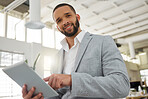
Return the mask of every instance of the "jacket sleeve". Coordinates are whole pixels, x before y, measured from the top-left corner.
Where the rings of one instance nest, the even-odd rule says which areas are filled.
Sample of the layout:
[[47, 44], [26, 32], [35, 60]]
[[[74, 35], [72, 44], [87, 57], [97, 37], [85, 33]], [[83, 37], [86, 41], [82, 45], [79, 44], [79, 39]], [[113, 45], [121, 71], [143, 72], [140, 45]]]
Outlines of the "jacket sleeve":
[[44, 99], [61, 99], [64, 94], [64, 90], [62, 93], [62, 90], [56, 90], [56, 91], [59, 95], [54, 97], [46, 98]]
[[89, 74], [87, 73], [80, 73], [76, 72], [72, 73], [72, 88], [71, 93], [73, 96], [80, 97], [85, 97], [83, 96], [90, 97], [105, 98], [109, 99], [114, 98], [121, 98], [126, 97], [129, 93], [130, 86], [127, 72], [126, 67], [119, 51], [117, 48], [117, 47], [113, 40], [110, 36], [104, 36], [104, 39], [102, 43], [101, 56], [101, 62], [102, 66], [103, 76], [99, 76], [93, 77]]

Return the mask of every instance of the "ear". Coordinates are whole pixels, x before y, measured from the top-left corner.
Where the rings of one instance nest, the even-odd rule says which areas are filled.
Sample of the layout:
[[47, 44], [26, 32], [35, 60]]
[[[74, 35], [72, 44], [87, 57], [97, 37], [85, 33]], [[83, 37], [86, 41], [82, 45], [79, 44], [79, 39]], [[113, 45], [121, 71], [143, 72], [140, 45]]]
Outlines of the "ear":
[[78, 14], [76, 14], [76, 16], [78, 20], [79, 22], [80, 20], [80, 15]]

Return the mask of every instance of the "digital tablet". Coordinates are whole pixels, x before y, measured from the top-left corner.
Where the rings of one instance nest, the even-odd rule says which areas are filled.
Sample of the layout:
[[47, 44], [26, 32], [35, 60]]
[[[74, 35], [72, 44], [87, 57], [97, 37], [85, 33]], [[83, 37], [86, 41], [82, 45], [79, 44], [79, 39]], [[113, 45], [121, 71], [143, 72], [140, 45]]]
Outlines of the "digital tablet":
[[47, 84], [46, 85], [45, 81], [40, 78], [25, 62], [20, 62], [16, 64], [15, 64], [12, 66], [7, 67], [2, 70], [11, 78], [20, 86], [23, 87], [24, 84], [27, 84], [27, 90], [29, 90], [33, 87], [37, 87], [36, 88], [34, 95], [40, 92], [42, 92], [45, 99], [45, 97], [51, 97], [58, 96], [58, 93]]

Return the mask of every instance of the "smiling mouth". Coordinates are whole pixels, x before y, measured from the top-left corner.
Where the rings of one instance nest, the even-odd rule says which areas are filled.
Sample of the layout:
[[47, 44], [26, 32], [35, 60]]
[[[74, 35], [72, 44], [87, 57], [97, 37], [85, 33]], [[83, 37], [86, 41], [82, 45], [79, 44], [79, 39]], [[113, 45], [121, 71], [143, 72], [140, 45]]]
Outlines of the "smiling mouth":
[[68, 26], [64, 29], [67, 30], [71, 30], [72, 26], [70, 26], [72, 25]]

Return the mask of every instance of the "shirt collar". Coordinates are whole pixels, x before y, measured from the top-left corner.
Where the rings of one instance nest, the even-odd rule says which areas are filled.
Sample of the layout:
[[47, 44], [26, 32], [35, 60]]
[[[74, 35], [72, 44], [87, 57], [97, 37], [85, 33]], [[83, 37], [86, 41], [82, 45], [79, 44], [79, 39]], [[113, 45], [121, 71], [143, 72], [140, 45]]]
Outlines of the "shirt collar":
[[61, 44], [63, 49], [68, 52], [69, 48], [68, 44], [66, 40], [66, 38], [65, 38], [60, 42]]
[[86, 30], [82, 30], [75, 38], [77, 38], [80, 43], [81, 43], [82, 40], [86, 32], [84, 31]]
[[[74, 41], [75, 43], [77, 39], [80, 44], [86, 32], [84, 31], [86, 30], [82, 30], [74, 39]], [[66, 38], [65, 38], [60, 42], [62, 46], [62, 48], [66, 51], [70, 50], [69, 49], [69, 48]]]

